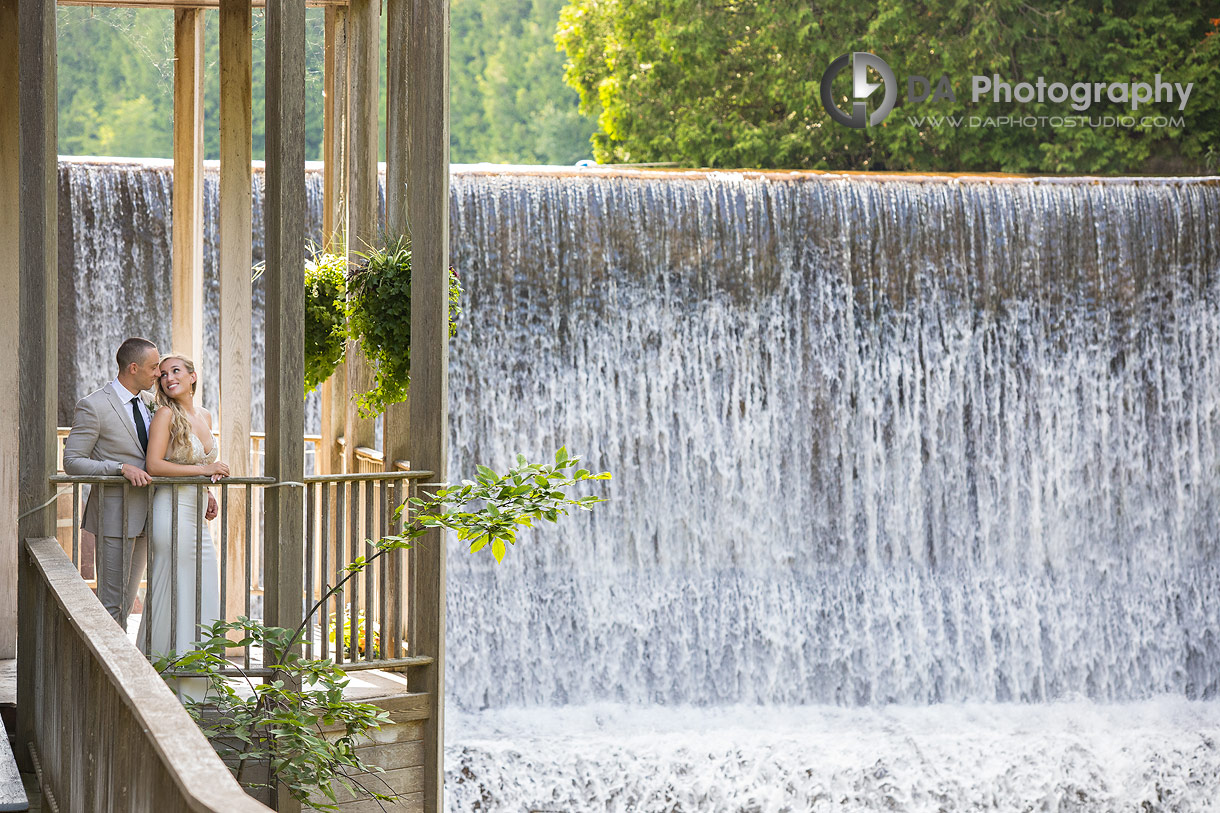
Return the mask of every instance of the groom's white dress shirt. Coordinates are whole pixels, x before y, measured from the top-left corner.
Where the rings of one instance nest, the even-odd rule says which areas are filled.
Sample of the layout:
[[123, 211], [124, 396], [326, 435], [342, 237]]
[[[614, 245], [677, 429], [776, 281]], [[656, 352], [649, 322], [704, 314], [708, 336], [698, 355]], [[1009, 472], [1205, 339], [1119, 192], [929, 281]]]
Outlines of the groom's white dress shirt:
[[151, 414], [147, 406], [139, 396], [139, 393], [133, 394], [116, 378], [109, 384], [125, 407], [125, 414], [127, 422], [131, 425], [133, 431], [137, 431], [131, 411], [130, 402], [133, 399], [137, 400], [141, 414], [143, 418], [146, 435], [151, 424]]

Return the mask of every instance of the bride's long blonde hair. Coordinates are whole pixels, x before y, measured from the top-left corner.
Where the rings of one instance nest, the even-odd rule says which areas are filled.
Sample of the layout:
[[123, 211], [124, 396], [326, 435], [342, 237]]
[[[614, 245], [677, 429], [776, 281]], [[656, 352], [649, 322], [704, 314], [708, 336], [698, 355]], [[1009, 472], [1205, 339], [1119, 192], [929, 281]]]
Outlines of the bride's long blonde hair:
[[[190, 459], [192, 450], [191, 438], [193, 430], [189, 419], [180, 405], [163, 390], [162, 378], [158, 377], [156, 400], [159, 406], [170, 410], [171, 417], [169, 441], [165, 458], [171, 462], [184, 462]], [[160, 363], [172, 358], [181, 361], [188, 373], [195, 373], [194, 363], [185, 355], [178, 353], [167, 353], [160, 357]], [[197, 380], [192, 385], [191, 391], [193, 396], [197, 389]]]

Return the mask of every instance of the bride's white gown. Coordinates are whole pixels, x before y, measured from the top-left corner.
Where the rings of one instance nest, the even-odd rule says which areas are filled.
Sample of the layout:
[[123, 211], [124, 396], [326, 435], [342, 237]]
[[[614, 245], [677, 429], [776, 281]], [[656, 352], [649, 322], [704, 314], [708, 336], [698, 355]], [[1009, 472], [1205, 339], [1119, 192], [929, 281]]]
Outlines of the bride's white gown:
[[[198, 625], [210, 625], [221, 617], [219, 602], [219, 577], [216, 553], [204, 517], [207, 501], [206, 491], [190, 486], [157, 486], [153, 495], [152, 522], [148, 540], [152, 556], [144, 607], [137, 639], [140, 650], [154, 655], [181, 654], [193, 648], [191, 644], [203, 638]], [[217, 460], [218, 444], [214, 442], [209, 453], [205, 454], [201, 440], [191, 432], [192, 449], [188, 459], [173, 461], [191, 465], [206, 464]], [[207, 686], [207, 681], [199, 677], [175, 680], [179, 696], [202, 699]], [[176, 490], [178, 497], [177, 522], [177, 553], [174, 557], [172, 528], [173, 520], [172, 498]], [[197, 551], [200, 565], [199, 614], [196, 618], [196, 567]], [[175, 566], [177, 573], [176, 597], [173, 589]], [[171, 611], [176, 599], [177, 612]]]

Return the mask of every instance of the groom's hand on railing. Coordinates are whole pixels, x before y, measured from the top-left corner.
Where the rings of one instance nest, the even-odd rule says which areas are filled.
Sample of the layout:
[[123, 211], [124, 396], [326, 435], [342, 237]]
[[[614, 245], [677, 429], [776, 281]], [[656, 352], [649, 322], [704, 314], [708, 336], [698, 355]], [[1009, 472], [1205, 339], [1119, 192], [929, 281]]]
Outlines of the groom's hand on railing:
[[151, 477], [147, 472], [134, 465], [123, 463], [121, 469], [122, 476], [128, 480], [133, 486], [140, 487], [151, 485]]

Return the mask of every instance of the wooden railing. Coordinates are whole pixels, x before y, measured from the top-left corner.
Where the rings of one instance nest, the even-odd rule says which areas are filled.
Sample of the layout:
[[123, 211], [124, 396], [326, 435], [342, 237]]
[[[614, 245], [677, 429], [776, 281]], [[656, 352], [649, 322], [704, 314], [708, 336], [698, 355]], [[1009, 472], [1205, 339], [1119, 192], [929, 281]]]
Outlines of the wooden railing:
[[[431, 471], [377, 472], [362, 474], [314, 476], [305, 478], [305, 579], [309, 605], [319, 599], [357, 557], [369, 557], [375, 552], [367, 542], [400, 532], [406, 512], [395, 523], [394, 510], [415, 494], [418, 484], [434, 476]], [[344, 669], [397, 668], [427, 665], [432, 659], [409, 651], [405, 638], [412, 550], [391, 550], [350, 580], [319, 612], [319, 638], [306, 643], [306, 650], [312, 657], [331, 658]]]
[[[169, 486], [172, 519], [170, 523], [172, 560], [170, 587], [173, 594], [169, 602], [174, 649], [179, 652], [194, 640], [177, 641], [179, 599], [176, 594], [179, 582], [177, 553], [180, 549], [192, 551], [196, 570], [192, 583], [202, 585], [203, 524], [198, 524], [191, 539], [178, 540], [179, 501], [192, 490], [193, 504], [203, 506], [210, 491], [218, 490], [218, 516], [212, 525], [219, 528], [217, 560], [219, 565], [219, 609], [227, 620], [235, 620], [237, 616], [256, 617], [252, 599], [262, 593], [262, 523], [253, 521], [262, 515], [262, 488], [276, 482], [270, 477], [226, 478], [214, 485], [205, 477], [152, 477], [153, 488]], [[121, 493], [124, 534], [131, 516], [128, 506], [133, 494], [145, 490], [133, 488], [122, 476], [55, 475], [49, 479], [56, 486], [70, 492], [71, 517], [70, 546], [62, 537], [58, 540], [77, 569], [88, 569], [89, 556], [82, 556], [80, 519], [86, 500], [83, 487], [98, 490], [98, 505], [105, 503], [107, 494]], [[153, 549], [146, 543], [143, 585], [145, 606], [151, 601], [147, 576], [152, 570]], [[144, 500], [144, 534], [151, 529], [153, 521], [153, 500], [149, 491]], [[195, 607], [196, 627], [201, 619], [201, 597], [198, 593], [187, 605]], [[151, 651], [151, 625], [145, 624], [145, 650]], [[120, 594], [129, 595], [125, 569]], [[246, 647], [244, 666], [250, 667], [250, 649]], [[95, 578], [88, 580], [91, 587], [97, 583]], [[132, 541], [125, 539], [125, 546], [130, 546]]]
[[[400, 530], [402, 518], [396, 524], [393, 514], [433, 472], [380, 471], [363, 474], [309, 476], [294, 487], [304, 487], [304, 580], [301, 586], [305, 607], [309, 607], [345, 574], [347, 566], [357, 558], [374, 554], [367, 540], [376, 540]], [[331, 658], [344, 669], [399, 669], [430, 664], [432, 659], [407, 650], [406, 635], [411, 550], [399, 550], [383, 555], [350, 581], [319, 611], [303, 643], [310, 656]], [[201, 524], [189, 539], [178, 540], [178, 502], [183, 491], [194, 492], [195, 504], [203, 505], [208, 490], [217, 492], [218, 516], [210, 523], [219, 566], [220, 612], [225, 620], [262, 617], [261, 607], [254, 603], [263, 592], [263, 490], [280, 486], [270, 477], [225, 478], [213, 485], [207, 478], [152, 477], [153, 487], [171, 487], [170, 551], [194, 551], [194, 585], [204, 585], [201, 568], [204, 538]], [[129, 502], [139, 491], [120, 476], [57, 475], [49, 479], [59, 488], [70, 528], [62, 529], [59, 542], [75, 568], [91, 574], [92, 562], [79, 525], [86, 500], [85, 488], [98, 489], [99, 504], [109, 494], [121, 493], [123, 528], [128, 528]], [[233, 674], [263, 676], [259, 654], [246, 647]], [[178, 631], [178, 558], [171, 559], [170, 630]], [[182, 598], [187, 608], [194, 608], [196, 627], [202, 617], [202, 599], [198, 592], [192, 599]], [[144, 529], [153, 524], [153, 499], [143, 499]], [[145, 575], [152, 571], [153, 547], [145, 545]], [[145, 624], [145, 649], [151, 651], [151, 624]], [[146, 578], [142, 583], [144, 606], [151, 602]], [[192, 641], [173, 641], [177, 651]], [[128, 595], [128, 584], [121, 585], [120, 595]], [[87, 586], [94, 586], [97, 579], [87, 579]]]
[[[404, 461], [395, 461], [405, 465], [388, 468], [385, 463], [385, 453], [375, 448], [367, 446], [356, 446], [353, 452], [353, 462], [347, 463], [345, 454], [345, 469], [354, 468], [354, 471], [346, 471], [342, 473], [370, 474], [391, 470], [408, 471], [410, 466]], [[335, 441], [341, 451], [346, 449], [346, 438], [340, 435]]]
[[21, 650], [22, 671], [31, 670], [29, 695], [22, 695], [23, 712], [32, 714], [30, 753], [44, 794], [43, 809], [69, 811], [193, 811], [197, 813], [258, 813], [271, 810], [245, 793], [166, 684], [96, 600], [54, 538], [27, 539], [19, 564], [22, 589], [22, 640], [37, 644]]

